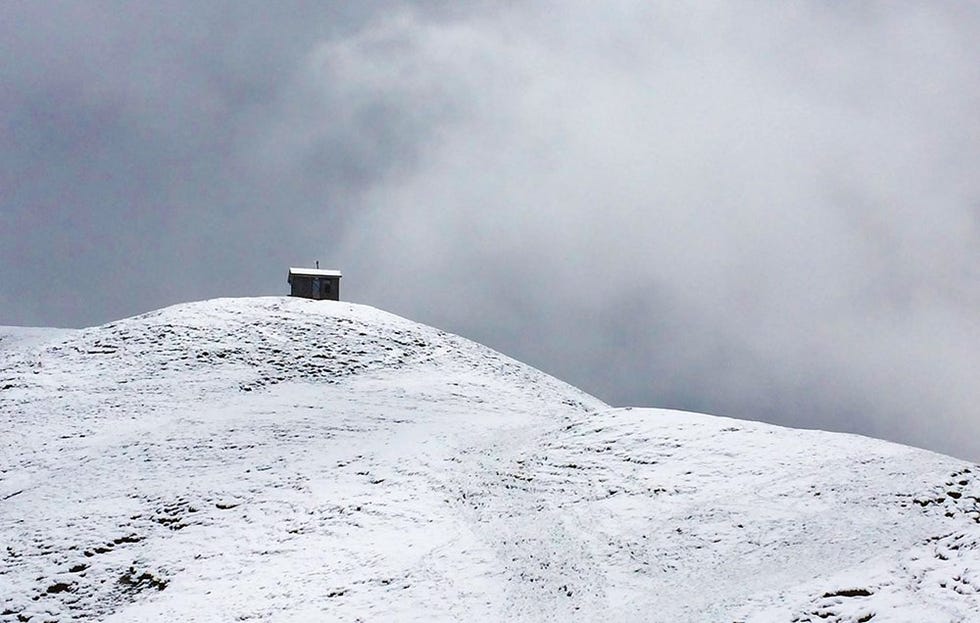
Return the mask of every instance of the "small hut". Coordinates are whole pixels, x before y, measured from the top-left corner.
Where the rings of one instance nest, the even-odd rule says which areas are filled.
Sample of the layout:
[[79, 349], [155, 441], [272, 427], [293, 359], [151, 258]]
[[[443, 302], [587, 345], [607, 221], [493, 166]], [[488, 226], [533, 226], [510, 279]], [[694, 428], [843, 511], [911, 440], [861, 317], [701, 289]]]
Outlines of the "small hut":
[[290, 267], [287, 281], [291, 287], [290, 295], [300, 297], [321, 300], [339, 300], [341, 272], [337, 270], [330, 270]]

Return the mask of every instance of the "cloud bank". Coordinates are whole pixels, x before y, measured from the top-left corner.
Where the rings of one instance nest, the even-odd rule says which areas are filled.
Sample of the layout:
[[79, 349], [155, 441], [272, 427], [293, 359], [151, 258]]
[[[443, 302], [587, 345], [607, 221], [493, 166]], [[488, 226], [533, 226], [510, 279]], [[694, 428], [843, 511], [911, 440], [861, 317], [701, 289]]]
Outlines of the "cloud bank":
[[363, 297], [481, 339], [617, 403], [668, 405], [789, 424], [867, 433], [978, 457], [980, 386], [980, 275], [976, 260], [980, 242], [980, 140], [978, 55], [978, 16], [935, 7], [894, 10], [805, 4], [778, 7], [718, 5], [693, 11], [669, 5], [565, 3], [445, 24], [420, 23], [408, 17], [382, 21], [349, 41], [322, 49], [318, 71], [413, 119], [435, 112], [442, 122], [424, 137], [417, 161], [369, 189], [343, 253]]

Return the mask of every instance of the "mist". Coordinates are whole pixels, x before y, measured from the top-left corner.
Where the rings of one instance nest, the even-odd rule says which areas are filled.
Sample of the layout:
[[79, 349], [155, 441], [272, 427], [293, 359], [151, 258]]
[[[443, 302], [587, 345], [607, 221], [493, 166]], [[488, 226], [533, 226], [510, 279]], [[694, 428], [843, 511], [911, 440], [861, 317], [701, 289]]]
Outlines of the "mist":
[[369, 189], [343, 247], [353, 294], [400, 312], [459, 330], [595, 393], [611, 403], [671, 406], [801, 426], [863, 433], [977, 457], [980, 348], [978, 249], [978, 132], [977, 17], [935, 8], [855, 11], [846, 6], [739, 7], [724, 5], [693, 11], [642, 3], [605, 8], [582, 2], [434, 26], [406, 18], [382, 21], [339, 49], [325, 49], [315, 72], [337, 77], [410, 117], [446, 110], [415, 163]]

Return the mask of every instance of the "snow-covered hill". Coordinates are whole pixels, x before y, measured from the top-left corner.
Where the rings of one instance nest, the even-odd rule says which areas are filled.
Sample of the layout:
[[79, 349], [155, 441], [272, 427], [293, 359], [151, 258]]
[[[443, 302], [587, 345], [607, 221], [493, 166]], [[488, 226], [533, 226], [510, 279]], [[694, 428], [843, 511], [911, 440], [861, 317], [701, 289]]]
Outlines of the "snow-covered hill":
[[0, 621], [412, 621], [746, 621], [980, 621], [980, 468], [937, 454], [854, 436], [795, 430], [701, 415], [646, 409], [615, 409], [551, 377], [467, 340], [365, 306], [284, 298], [220, 299], [183, 305], [83, 331], [0, 329]]

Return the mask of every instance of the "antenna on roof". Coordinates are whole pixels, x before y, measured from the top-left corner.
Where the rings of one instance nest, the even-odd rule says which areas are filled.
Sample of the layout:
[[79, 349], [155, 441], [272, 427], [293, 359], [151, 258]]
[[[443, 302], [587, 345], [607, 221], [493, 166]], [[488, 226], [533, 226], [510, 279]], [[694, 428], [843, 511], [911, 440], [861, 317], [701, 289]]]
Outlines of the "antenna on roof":
[[316, 259], [315, 264], [316, 269], [319, 269], [319, 261], [317, 260]]

